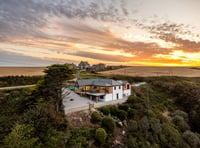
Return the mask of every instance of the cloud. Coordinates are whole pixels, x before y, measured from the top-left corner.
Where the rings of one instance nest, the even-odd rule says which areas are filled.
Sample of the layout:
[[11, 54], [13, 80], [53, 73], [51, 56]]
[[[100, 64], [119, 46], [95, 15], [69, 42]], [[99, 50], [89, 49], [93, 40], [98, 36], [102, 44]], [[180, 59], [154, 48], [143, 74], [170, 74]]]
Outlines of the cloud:
[[[200, 43], [198, 30], [195, 32], [192, 24], [186, 24], [178, 22], [167, 21], [167, 19], [158, 14], [154, 14], [149, 17], [142, 16], [146, 10], [139, 10], [139, 7], [142, 8], [142, 2], [136, 2], [124, 0], [115, 1], [117, 0], [101, 0], [97, 1], [91, 0], [55, 0], [2, 0], [0, 3], [0, 43], [3, 51], [6, 46], [12, 46], [16, 52], [21, 49], [26, 55], [30, 55], [30, 49], [37, 49], [37, 53], [34, 52], [35, 56], [42, 57], [40, 56], [51, 54], [49, 57], [53, 55], [59, 55], [60, 60], [64, 61], [63, 57], [70, 55], [91, 59], [96, 59], [104, 61], [117, 62], [129, 62], [132, 60], [145, 60], [150, 59], [159, 62], [154, 56], [159, 54], [168, 55], [174, 50], [180, 50], [194, 53], [200, 51]], [[123, 51], [121, 52], [134, 55], [134, 57], [126, 57], [122, 55], [110, 55], [109, 52], [113, 52], [115, 51]], [[128, 40], [122, 36], [127, 33], [136, 36], [141, 36], [145, 38], [138, 40], [134, 38]], [[95, 50], [99, 49], [105, 52], [103, 53], [95, 53], [91, 50]], [[25, 59], [23, 54], [21, 58]], [[21, 55], [16, 55], [14, 56], [18, 57]], [[139, 30], [138, 32], [134, 30]]]
[[26, 56], [19, 54], [17, 54], [12, 52], [2, 51], [1, 49], [0, 54], [0, 65], [3, 66], [20, 66], [24, 65], [29, 66], [45, 66], [55, 63], [59, 62], [58, 61], [52, 60], [43, 59], [34, 57]]
[[151, 33], [153, 38], [157, 38], [162, 40], [166, 42], [171, 42], [177, 45], [174, 49], [177, 50], [184, 50], [188, 52], [196, 52], [200, 50], [200, 40], [194, 40], [194, 38], [198, 38], [200, 35], [197, 33], [195, 34], [191, 32], [192, 28], [192, 26], [188, 25], [172, 23], [163, 23], [161, 24], [148, 26], [142, 25], [142, 28], [145, 29]]
[[105, 61], [110, 62], [129, 62], [133, 60], [134, 59], [129, 57], [116, 55], [111, 55], [100, 53], [96, 54], [98, 53], [89, 52], [85, 51], [80, 51], [73, 54], [74, 55], [82, 57], [85, 57], [97, 60]]
[[91, 18], [96, 20], [114, 22], [118, 22], [124, 20], [124, 16], [122, 16], [121, 11], [127, 16], [128, 11], [124, 8], [124, 4], [122, 0], [123, 7], [118, 7], [118, 4], [113, 5], [113, 1], [103, 2], [105, 1], [98, 2], [90, 1], [79, 0], [81, 1], [68, 0], [64, 1], [60, 0], [55, 1], [51, 0], [44, 1], [40, 0], [8, 0], [4, 1], [0, 1], [0, 26], [1, 36], [14, 36], [36, 36], [42, 33], [39, 29], [44, 26], [48, 23], [48, 20], [55, 16], [59, 17], [63, 16], [70, 19], [75, 18], [82, 19]]
[[[118, 37], [114, 35], [112, 31], [105, 27], [99, 28], [95, 28], [86, 23], [82, 24], [81, 24], [77, 21], [73, 21], [69, 22], [60, 20], [56, 22], [56, 26], [60, 26], [59, 27], [62, 31], [60, 35], [56, 35], [52, 36], [47, 34], [41, 38], [31, 39], [19, 39], [9, 40], [12, 44], [30, 46], [28, 47], [40, 48], [44, 48], [53, 51], [63, 52], [71, 54], [71, 50], [75, 51], [79, 50], [77, 51], [83, 50], [88, 51], [88, 49], [92, 49], [101, 48], [106, 51], [112, 51], [119, 50], [136, 55], [136, 58], [141, 56], [144, 58], [146, 58], [155, 54], [161, 53], [163, 54], [168, 53], [172, 50], [160, 47], [158, 44], [152, 42], [148, 43], [142, 42], [135, 42], [127, 41]], [[121, 61], [125, 60], [121, 58], [120, 57], [118, 61], [123, 60]], [[83, 57], [87, 55], [88, 54], [82, 54]], [[115, 59], [115, 57], [112, 58]]]

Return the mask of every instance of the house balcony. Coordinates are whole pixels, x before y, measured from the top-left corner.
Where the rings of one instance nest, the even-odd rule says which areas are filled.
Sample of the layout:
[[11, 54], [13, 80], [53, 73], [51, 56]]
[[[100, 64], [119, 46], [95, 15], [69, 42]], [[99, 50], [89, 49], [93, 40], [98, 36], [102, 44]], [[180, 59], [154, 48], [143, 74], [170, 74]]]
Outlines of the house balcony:
[[110, 93], [106, 90], [100, 90], [96, 89], [88, 90], [81, 90], [79, 89], [75, 91], [77, 93], [83, 95], [89, 95], [98, 96], [102, 96], [106, 94], [106, 93]]

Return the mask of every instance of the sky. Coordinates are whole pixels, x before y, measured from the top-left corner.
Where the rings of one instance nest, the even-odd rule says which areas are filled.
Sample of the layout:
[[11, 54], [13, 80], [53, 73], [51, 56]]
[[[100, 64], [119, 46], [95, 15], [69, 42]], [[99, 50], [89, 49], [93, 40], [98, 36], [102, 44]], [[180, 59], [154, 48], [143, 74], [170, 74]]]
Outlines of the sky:
[[102, 63], [109, 65], [150, 66], [200, 66], [200, 1], [198, 0], [0, 0], [0, 66], [44, 66], [55, 63], [74, 63], [78, 64], [81, 61], [87, 61], [91, 64]]

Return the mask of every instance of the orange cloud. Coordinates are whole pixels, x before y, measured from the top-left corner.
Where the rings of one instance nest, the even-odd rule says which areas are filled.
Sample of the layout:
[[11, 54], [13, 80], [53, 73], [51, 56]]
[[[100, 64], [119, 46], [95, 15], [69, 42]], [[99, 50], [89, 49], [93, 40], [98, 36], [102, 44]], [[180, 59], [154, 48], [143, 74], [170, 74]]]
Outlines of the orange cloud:
[[159, 54], [152, 56], [155, 58], [160, 59], [164, 62], [165, 60], [169, 60], [171, 61], [176, 60], [180, 62], [178, 63], [171, 63], [175, 65], [178, 64], [176, 65], [191, 66], [199, 66], [200, 64], [200, 52], [193, 53], [187, 52], [180, 50], [175, 50], [170, 53], [165, 55], [166, 54]]

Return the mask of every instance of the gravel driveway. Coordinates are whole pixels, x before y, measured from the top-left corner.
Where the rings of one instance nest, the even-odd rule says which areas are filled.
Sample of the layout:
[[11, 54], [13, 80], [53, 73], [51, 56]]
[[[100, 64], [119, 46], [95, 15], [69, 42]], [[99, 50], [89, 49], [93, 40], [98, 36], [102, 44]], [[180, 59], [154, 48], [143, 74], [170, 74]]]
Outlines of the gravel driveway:
[[96, 103], [95, 101], [88, 100], [90, 99], [86, 97], [82, 97], [74, 92], [66, 88], [63, 90], [63, 94], [66, 94], [63, 97], [63, 102], [65, 114], [79, 111], [84, 110], [88, 110], [89, 108], [89, 104], [94, 104], [94, 107], [97, 108], [102, 106], [109, 105], [119, 104], [125, 102], [127, 99], [127, 97], [125, 97], [122, 99], [112, 101], [104, 102], [100, 102]]

